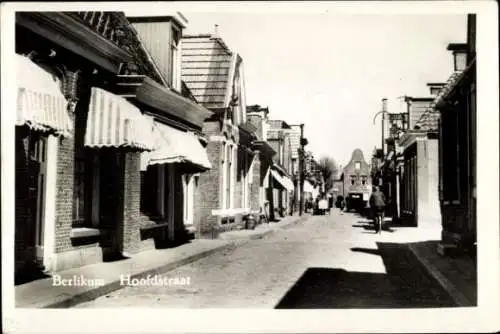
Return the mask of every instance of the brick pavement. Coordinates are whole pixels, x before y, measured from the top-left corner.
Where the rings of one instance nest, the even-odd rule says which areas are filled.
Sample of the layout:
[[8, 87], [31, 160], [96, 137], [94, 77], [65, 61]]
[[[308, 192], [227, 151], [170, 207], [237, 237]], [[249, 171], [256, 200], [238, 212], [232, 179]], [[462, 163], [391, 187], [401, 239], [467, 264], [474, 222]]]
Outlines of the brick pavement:
[[453, 300], [447, 293], [414, 257], [408, 248], [405, 239], [412, 234], [410, 230], [395, 228], [380, 235], [375, 234], [362, 218], [349, 214], [342, 214], [334, 210], [331, 216], [313, 216], [288, 228], [229, 248], [163, 274], [168, 277], [190, 277], [190, 284], [186, 286], [129, 286], [87, 303], [78, 305], [82, 308], [103, 307], [163, 307], [186, 308], [393, 308], [417, 308], [455, 306]]
[[[186, 244], [173, 248], [147, 251], [135, 255], [131, 258], [115, 262], [100, 263], [63, 271], [56, 273], [64, 279], [83, 276], [89, 279], [98, 279], [102, 280], [103, 285], [99, 287], [85, 286], [63, 286], [53, 287], [53, 280], [50, 276], [39, 280], [24, 284], [15, 287], [16, 307], [25, 308], [70, 307], [99, 297], [121, 288], [119, 279], [121, 274], [129, 274], [135, 278], [147, 277], [148, 274], [156, 274], [167, 271], [194, 261], [231, 246], [238, 245], [247, 240], [258, 239], [292, 225], [300, 221], [300, 216], [288, 216], [283, 218], [278, 222], [258, 226], [255, 230], [247, 230], [233, 231], [222, 233], [220, 240], [212, 240], [198, 239]], [[308, 215], [301, 218], [306, 219]]]

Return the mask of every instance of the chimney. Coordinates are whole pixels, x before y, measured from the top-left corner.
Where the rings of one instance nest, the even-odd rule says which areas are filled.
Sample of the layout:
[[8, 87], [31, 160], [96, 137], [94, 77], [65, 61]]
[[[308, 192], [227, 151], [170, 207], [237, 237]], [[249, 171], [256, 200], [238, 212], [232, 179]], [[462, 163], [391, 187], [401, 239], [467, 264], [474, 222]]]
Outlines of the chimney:
[[383, 112], [387, 112], [387, 98], [383, 98], [382, 101], [382, 110]]
[[219, 24], [215, 24], [214, 27], [214, 32], [213, 37], [215, 38], [219, 38], [218, 25]]
[[428, 88], [429, 86], [430, 94], [433, 96], [437, 96], [441, 90], [446, 84], [444, 83], [427, 83]]
[[454, 71], [462, 71], [466, 68], [467, 64], [467, 55], [468, 47], [466, 43], [451, 43], [447, 45], [447, 50], [452, 52], [454, 61]]

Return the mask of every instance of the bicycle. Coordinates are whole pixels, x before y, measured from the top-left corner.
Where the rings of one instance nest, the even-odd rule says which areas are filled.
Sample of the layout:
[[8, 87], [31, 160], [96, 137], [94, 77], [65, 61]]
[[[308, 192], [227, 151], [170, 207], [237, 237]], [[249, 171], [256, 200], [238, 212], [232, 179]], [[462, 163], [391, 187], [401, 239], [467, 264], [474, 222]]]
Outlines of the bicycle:
[[378, 211], [378, 209], [375, 213], [374, 217], [374, 221], [376, 232], [376, 233], [381, 234], [384, 220], [384, 215], [382, 211]]

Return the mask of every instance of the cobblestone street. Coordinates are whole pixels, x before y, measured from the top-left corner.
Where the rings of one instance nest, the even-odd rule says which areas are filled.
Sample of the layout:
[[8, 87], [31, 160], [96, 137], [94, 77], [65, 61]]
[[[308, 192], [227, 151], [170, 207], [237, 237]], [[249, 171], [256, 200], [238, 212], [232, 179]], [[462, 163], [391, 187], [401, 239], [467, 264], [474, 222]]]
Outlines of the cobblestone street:
[[87, 303], [78, 305], [79, 308], [100, 307], [172, 307], [189, 308], [359, 308], [426, 307], [453, 306], [451, 299], [420, 267], [404, 245], [397, 243], [405, 234], [404, 228], [395, 228], [378, 235], [371, 230], [366, 220], [352, 213], [341, 214], [336, 210], [329, 216], [314, 216], [290, 228], [282, 230], [258, 240], [253, 240], [241, 246], [235, 246], [164, 274], [165, 277], [173, 278], [190, 277], [190, 284], [182, 286], [148, 286], [126, 287]]

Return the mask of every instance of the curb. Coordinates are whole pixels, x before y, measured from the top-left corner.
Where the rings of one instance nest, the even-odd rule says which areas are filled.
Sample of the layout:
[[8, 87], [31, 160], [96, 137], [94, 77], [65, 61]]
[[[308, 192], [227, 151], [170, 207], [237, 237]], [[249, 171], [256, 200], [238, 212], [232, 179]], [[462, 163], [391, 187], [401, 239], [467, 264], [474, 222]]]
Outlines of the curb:
[[[117, 290], [123, 288], [119, 279], [99, 287], [55, 302], [53, 301], [47, 304], [35, 307], [37, 308], [69, 308], [78, 304], [90, 301]], [[132, 275], [131, 278], [144, 278], [148, 275], [161, 274], [170, 271], [179, 267], [193, 262], [225, 249], [239, 244], [237, 240], [233, 241], [229, 239], [227, 244], [218, 246], [212, 249], [206, 250], [176, 261], [172, 262]]]
[[303, 221], [307, 218], [306, 216], [302, 216], [290, 222], [289, 223], [279, 227], [274, 227], [269, 230], [259, 234], [253, 235], [251, 235], [249, 239], [252, 240], [256, 240], [272, 234], [280, 230], [286, 229], [295, 225]]
[[473, 305], [468, 298], [464, 295], [442, 274], [428, 261], [422, 257], [413, 245], [408, 245], [408, 247], [412, 253], [416, 258], [424, 267], [428, 272], [442, 287], [451, 297], [456, 304], [460, 307], [472, 307]]
[[[227, 239], [221, 238], [222, 240], [235, 241], [246, 242], [252, 240], [257, 240], [281, 230], [283, 230], [292, 227], [297, 224], [307, 219], [310, 216], [304, 216], [300, 217], [300, 216], [296, 218], [298, 219], [293, 220], [288, 223], [284, 224], [281, 226], [272, 226], [267, 230], [262, 232], [249, 235], [245, 237], [234, 238], [234, 239], [229, 238]], [[270, 223], [268, 224], [272, 224], [274, 223]]]

